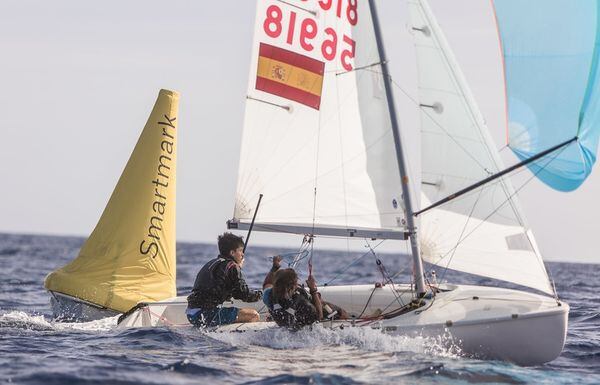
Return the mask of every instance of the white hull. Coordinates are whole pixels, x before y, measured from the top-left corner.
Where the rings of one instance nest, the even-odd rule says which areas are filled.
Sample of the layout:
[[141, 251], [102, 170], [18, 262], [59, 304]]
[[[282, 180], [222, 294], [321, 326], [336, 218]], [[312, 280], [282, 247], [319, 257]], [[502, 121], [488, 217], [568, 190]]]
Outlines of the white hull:
[[[509, 361], [522, 365], [536, 365], [553, 360], [561, 353], [566, 337], [569, 306], [565, 303], [558, 303], [553, 298], [514, 290], [464, 285], [442, 285], [434, 298], [426, 298], [424, 306], [389, 319], [375, 320], [355, 319], [323, 322], [323, 326], [332, 328], [365, 327], [380, 329], [385, 333], [396, 335], [413, 335], [439, 337], [447, 344], [460, 348], [461, 352], [471, 357]], [[412, 294], [409, 287], [396, 285], [395, 290], [390, 286], [379, 288], [367, 285], [325, 287], [320, 289], [324, 299], [345, 308], [351, 316], [358, 317], [373, 314], [381, 311], [385, 314], [401, 308], [400, 303], [405, 304], [411, 302]], [[187, 306], [186, 297], [177, 297], [172, 299], [141, 306], [121, 319], [118, 327], [190, 326], [184, 313]], [[216, 331], [252, 331], [276, 326], [272, 321], [249, 324], [235, 324], [218, 327]], [[262, 302], [248, 303], [234, 301], [224, 306], [251, 307], [259, 311], [262, 320], [268, 313]], [[369, 305], [365, 305], [370, 296]]]

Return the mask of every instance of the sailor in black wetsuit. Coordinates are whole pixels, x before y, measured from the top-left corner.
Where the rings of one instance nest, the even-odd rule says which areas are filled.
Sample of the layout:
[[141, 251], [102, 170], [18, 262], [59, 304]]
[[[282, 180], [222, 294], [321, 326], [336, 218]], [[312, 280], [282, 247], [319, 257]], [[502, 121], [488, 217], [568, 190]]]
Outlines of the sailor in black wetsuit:
[[264, 293], [263, 301], [268, 308], [271, 316], [278, 325], [296, 330], [324, 319], [348, 319], [347, 313], [341, 307], [323, 301], [317, 289], [317, 283], [311, 274], [306, 281], [310, 291], [310, 296], [299, 284], [296, 272], [291, 268], [279, 270], [282, 257], [276, 256], [273, 260], [273, 267], [267, 275], [263, 284]]
[[249, 289], [241, 271], [244, 262], [243, 239], [231, 233], [225, 233], [218, 237], [219, 257], [206, 263], [197, 275], [192, 292], [188, 297], [188, 307], [186, 311], [187, 319], [195, 326], [213, 326], [238, 322], [259, 322], [259, 313], [254, 309], [248, 308], [222, 307], [222, 303], [233, 298], [248, 302], [255, 302], [261, 299], [262, 292]]

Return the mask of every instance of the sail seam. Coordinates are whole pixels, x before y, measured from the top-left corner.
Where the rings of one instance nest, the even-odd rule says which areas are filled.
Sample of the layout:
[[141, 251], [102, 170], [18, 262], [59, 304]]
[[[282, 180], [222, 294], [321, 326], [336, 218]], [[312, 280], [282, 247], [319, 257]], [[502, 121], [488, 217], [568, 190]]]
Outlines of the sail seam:
[[[262, 187], [264, 189], [272, 183], [280, 173], [284, 171], [289, 163], [293, 161], [309, 142], [314, 141], [319, 134], [318, 129], [313, 135], [306, 140], [303, 144], [298, 146], [296, 151], [288, 157], [286, 161], [281, 163], [280, 167]], [[252, 159], [252, 163], [256, 163], [259, 158], [260, 160], [261, 155], [270, 154], [276, 152], [281, 145], [284, 142], [291, 130], [286, 130], [272, 150], [268, 152], [261, 151], [257, 151], [256, 156]], [[319, 127], [328, 124], [335, 116], [335, 111], [328, 116], [322, 119], [321, 117], [321, 113], [319, 110]], [[292, 189], [290, 189], [274, 198], [272, 197], [264, 202], [267, 203], [290, 192], [299, 187], [311, 181], [312, 180], [306, 180]], [[239, 187], [240, 191], [245, 193], [241, 196], [246, 196], [248, 192], [252, 190], [253, 185], [249, 185], [245, 183]], [[341, 100], [346, 100], [357, 93], [356, 87], [346, 93]], [[383, 133], [379, 138], [367, 146], [367, 150], [384, 138], [386, 133]], [[364, 151], [357, 154], [346, 162], [347, 163], [354, 160], [368, 151]], [[335, 168], [317, 177], [322, 177], [328, 173], [339, 169], [339, 166]], [[295, 115], [288, 124], [292, 126], [297, 117]], [[271, 116], [268, 126], [270, 129], [274, 118]], [[257, 192], [250, 197], [254, 199], [257, 197], [259, 193]]]
[[453, 258], [460, 244], [464, 241], [463, 236], [466, 230], [472, 216], [479, 201], [480, 200], [484, 190], [483, 186], [479, 191], [479, 194], [472, 207], [468, 217], [467, 217], [464, 225], [459, 236], [455, 246], [452, 251], [452, 254], [449, 259], [445, 267], [443, 274], [442, 274], [440, 282], [442, 282]]
[[[335, 167], [325, 171], [321, 174], [316, 177], [318, 178], [323, 178], [329, 174], [337, 171], [345, 165], [350, 163], [367, 154], [370, 149], [384, 139], [388, 135], [392, 132], [388, 131], [385, 131], [375, 140], [367, 146], [366, 145], [365, 151], [357, 152], [356, 154], [339, 165]], [[314, 181], [314, 179], [309, 179], [301, 182], [292, 187], [278, 195], [270, 198], [265, 202], [273, 201], [285, 195], [290, 193], [299, 188], [309, 183]], [[293, 156], [288, 159], [288, 161], [283, 163], [281, 168], [274, 174], [272, 180], [274, 180], [276, 175], [285, 169], [285, 165], [287, 165], [301, 150], [300, 148]], [[265, 187], [270, 185], [271, 181], [265, 183]], [[312, 140], [319, 135], [315, 134], [311, 139]], [[259, 194], [257, 193], [251, 197], [255, 197]]]
[[[476, 131], [479, 135], [484, 149], [487, 153], [490, 160], [496, 168], [496, 171], [501, 169], [499, 160], [492, 152], [492, 148], [487, 144], [490, 142], [489, 133], [482, 132], [485, 125], [482, 121], [482, 118], [473, 104], [472, 97], [468, 88], [465, 88], [465, 81], [459, 71], [454, 70], [454, 58], [441, 47], [447, 45], [444, 37], [439, 30], [437, 24], [432, 23], [429, 7], [425, 2], [421, 1], [421, 8], [426, 19], [432, 28], [432, 32], [436, 38], [435, 42], [445, 61], [445, 64], [451, 68], [451, 77], [456, 86], [460, 91], [463, 97], [464, 105], [469, 113], [472, 120], [475, 124]], [[510, 207], [521, 226], [525, 227], [525, 222], [515, 204], [512, 200], [509, 203]], [[501, 183], [505, 196], [511, 196], [511, 190], [506, 183]], [[483, 166], [483, 170], [489, 173], [488, 169]]]
[[[463, 238], [462, 237], [461, 243], [463, 242], [470, 236], [484, 223], [509, 201], [511, 200], [511, 198], [532, 181], [537, 175], [540, 172], [546, 167], [562, 153], [567, 147], [563, 147], [558, 153], [548, 160], [548, 162], [535, 173], [517, 189], [514, 192], [511, 196], [507, 197], [505, 201], [501, 204], [485, 218], [477, 225]], [[548, 283], [551, 283], [550, 277], [549, 277], [542, 260], [537, 253], [535, 253], [537, 261], [541, 264], [543, 271], [546, 272], [546, 276], [548, 279]], [[457, 245], [440, 257], [437, 262], [433, 263], [436, 265], [446, 258], [450, 253], [458, 247]], [[556, 294], [555, 290], [554, 292], [555, 296]]]
[[393, 80], [391, 80], [394, 85], [412, 102], [413, 102], [415, 106], [419, 107], [419, 110], [433, 122], [437, 126], [442, 130], [444, 134], [452, 140], [459, 148], [463, 150], [464, 153], [476, 163], [485, 171], [486, 167], [477, 159], [459, 142], [447, 131], [443, 125], [436, 120], [426, 109], [420, 108], [420, 104], [411, 96], [397, 83]]

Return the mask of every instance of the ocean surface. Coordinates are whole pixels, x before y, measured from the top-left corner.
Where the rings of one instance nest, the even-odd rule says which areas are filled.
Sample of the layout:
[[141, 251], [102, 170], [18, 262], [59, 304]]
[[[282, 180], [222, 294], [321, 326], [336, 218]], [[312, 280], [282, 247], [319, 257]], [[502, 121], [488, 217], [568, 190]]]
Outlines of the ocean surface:
[[[568, 336], [562, 355], [552, 362], [536, 367], [520, 367], [509, 363], [468, 359], [442, 347], [434, 341], [422, 338], [391, 337], [374, 330], [358, 329], [332, 331], [317, 327], [312, 331], [293, 333], [283, 330], [270, 330], [254, 333], [209, 333], [193, 328], [168, 328], [116, 330], [116, 317], [87, 323], [62, 323], [52, 321], [48, 296], [43, 287], [45, 274], [75, 258], [83, 242], [83, 238], [0, 234], [0, 381], [4, 383], [29, 384], [371, 384], [469, 384], [494, 383], [517, 384], [600, 384], [600, 265], [563, 263], [547, 263], [561, 298], [571, 305]], [[381, 279], [371, 254], [319, 250], [314, 257], [315, 276], [320, 284], [335, 279], [332, 283], [370, 283]], [[216, 245], [178, 243], [178, 290], [181, 295], [188, 293], [199, 268], [216, 254]], [[259, 287], [270, 264], [267, 257], [287, 250], [249, 246], [244, 270], [249, 285]], [[396, 282], [406, 282], [408, 278], [408, 258], [385, 254], [379, 256], [389, 272], [401, 271]], [[445, 276], [454, 282], [488, 284], [488, 280], [454, 273]]]

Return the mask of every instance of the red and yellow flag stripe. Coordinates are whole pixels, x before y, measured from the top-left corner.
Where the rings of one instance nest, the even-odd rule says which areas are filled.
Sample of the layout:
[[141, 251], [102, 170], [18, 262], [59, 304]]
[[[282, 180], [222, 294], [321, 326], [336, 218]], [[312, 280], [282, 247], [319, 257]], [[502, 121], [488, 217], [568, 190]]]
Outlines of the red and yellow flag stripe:
[[318, 110], [320, 105], [324, 71], [324, 63], [300, 54], [263, 43], [261, 43], [259, 49], [258, 65], [256, 83], [256, 89], [276, 95], [305, 105]]

